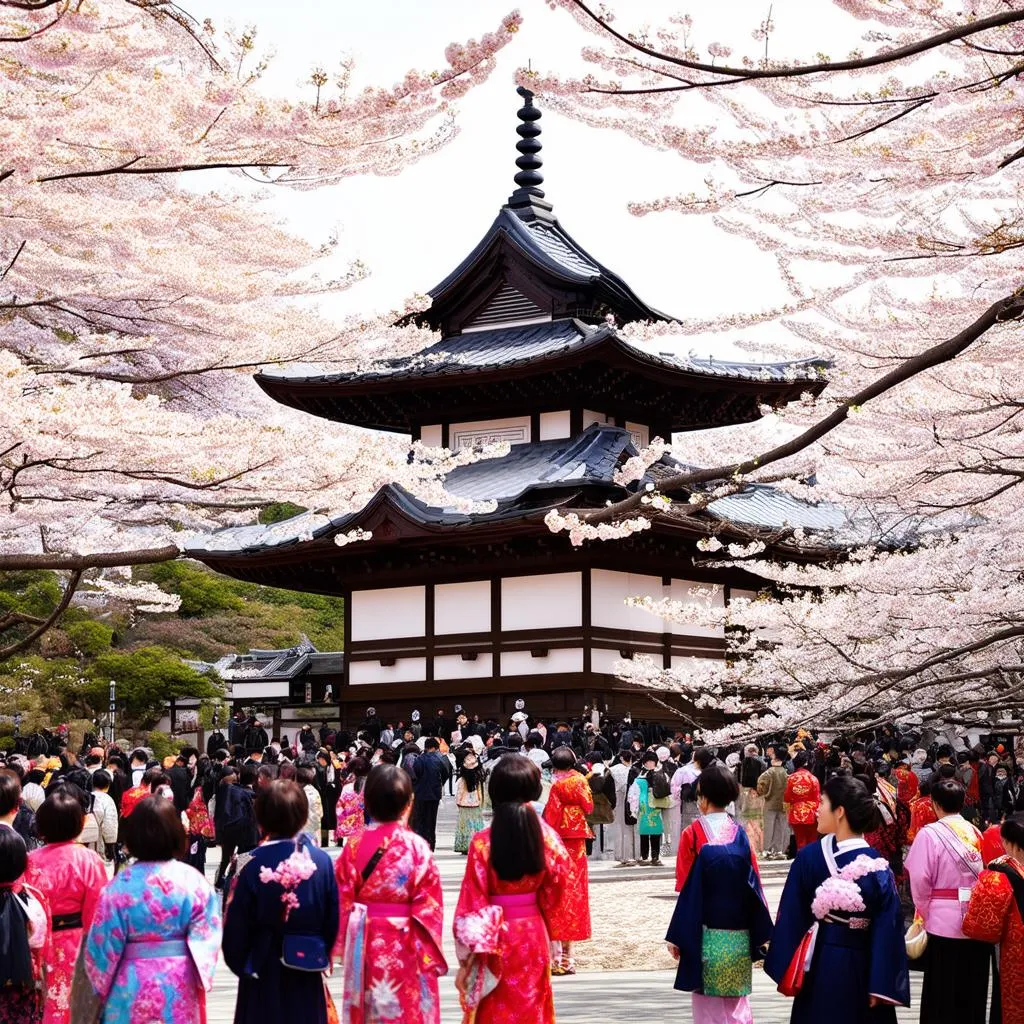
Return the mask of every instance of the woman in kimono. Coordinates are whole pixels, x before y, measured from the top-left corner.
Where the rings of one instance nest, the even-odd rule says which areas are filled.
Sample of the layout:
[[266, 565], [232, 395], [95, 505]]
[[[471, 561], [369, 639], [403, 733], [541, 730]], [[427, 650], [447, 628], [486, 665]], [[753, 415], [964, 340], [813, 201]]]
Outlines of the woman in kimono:
[[187, 836], [173, 802], [151, 795], [136, 805], [123, 834], [129, 853], [136, 859], [102, 891], [83, 950], [84, 973], [76, 972], [73, 1002], [76, 1007], [95, 998], [101, 1007], [101, 1024], [204, 1024], [206, 1017], [206, 994], [212, 985], [221, 939], [219, 900], [213, 888], [200, 873], [180, 860], [187, 848]]
[[586, 840], [594, 837], [585, 817], [593, 811], [593, 799], [587, 779], [575, 769], [576, 757], [571, 747], [561, 746], [552, 752], [553, 781], [544, 810], [544, 819], [561, 838], [570, 858], [571, 872], [568, 880], [565, 904], [561, 909], [554, 942], [552, 972], [556, 975], [576, 974], [571, 943], [591, 938], [591, 923], [589, 897], [589, 878]]
[[441, 877], [428, 843], [406, 826], [412, 799], [411, 780], [406, 772], [394, 765], [378, 765], [370, 771], [363, 794], [373, 825], [349, 840], [335, 865], [340, 901], [339, 931], [333, 955], [344, 960], [344, 1006], [340, 1018], [348, 1024], [374, 1024], [379, 1021], [401, 1021], [405, 1024], [438, 1024], [440, 1017], [438, 977], [447, 973], [447, 964], [442, 951], [443, 913]]
[[346, 840], [360, 834], [366, 826], [363, 792], [370, 765], [366, 758], [356, 756], [347, 765], [347, 775], [337, 803], [336, 814], [335, 839], [338, 846], [343, 846]]
[[920, 830], [906, 859], [915, 909], [928, 935], [927, 946], [921, 960], [924, 970], [921, 1004], [921, 1020], [927, 1024], [985, 1024], [988, 999], [988, 984], [992, 951], [990, 945], [967, 938], [962, 926], [970, 895], [984, 867], [981, 849], [981, 833], [961, 815], [966, 795], [964, 786], [954, 779], [943, 779], [932, 786], [931, 797], [938, 820]]
[[786, 994], [796, 994], [791, 1015], [791, 1024], [817, 1024], [826, 1019], [832, 1024], [896, 1024], [896, 1005], [909, 1006], [910, 990], [900, 899], [888, 863], [864, 841], [863, 834], [877, 827], [880, 812], [861, 780], [839, 775], [826, 783], [819, 808], [818, 827], [824, 838], [802, 849], [794, 861], [785, 886], [764, 970]]
[[458, 808], [458, 817], [453, 852], [467, 854], [472, 836], [484, 828], [483, 805], [483, 796], [484, 774], [481, 768], [476, 754], [471, 751], [466, 754], [458, 771], [458, 779], [455, 790], [455, 801]]
[[472, 840], [455, 916], [454, 931], [460, 967], [456, 981], [467, 1023], [482, 1024], [555, 1024], [551, 976], [550, 938], [555, 938], [570, 897], [566, 885], [571, 873], [570, 857], [557, 833], [536, 813], [532, 804], [541, 794], [541, 773], [536, 763], [525, 757], [503, 756], [490, 774], [488, 786], [494, 813], [491, 826], [477, 833]]
[[752, 1024], [749, 998], [752, 988], [752, 962], [763, 958], [762, 947], [771, 939], [772, 923], [760, 880], [756, 858], [745, 831], [724, 810], [739, 797], [740, 786], [732, 773], [714, 764], [700, 775], [695, 786], [700, 817], [683, 833], [681, 843], [695, 848], [666, 937], [670, 952], [679, 964], [674, 988], [692, 993], [693, 1024]]
[[302, 832], [308, 817], [308, 801], [296, 781], [278, 779], [261, 788], [255, 799], [255, 818], [263, 838], [236, 876], [225, 906], [223, 950], [226, 964], [239, 979], [234, 1024], [265, 1024], [269, 1021], [297, 1020], [305, 1024], [328, 1024], [328, 997], [322, 972], [328, 969], [338, 927], [338, 891], [330, 858]]
[[[628, 796], [631, 812], [637, 821], [637, 828], [640, 838], [640, 865], [662, 866], [660, 854], [664, 826], [661, 808], [654, 805], [654, 777], [658, 771], [658, 756], [651, 750], [643, 755], [643, 768], [630, 788]], [[662, 782], [667, 784], [667, 780], [662, 776]]]
[[628, 799], [628, 793], [635, 777], [632, 753], [626, 749], [619, 756], [619, 761], [610, 768], [610, 774], [615, 784], [615, 797], [614, 821], [615, 827], [613, 845], [614, 856], [618, 867], [631, 867], [636, 865], [639, 855], [638, 836], [635, 817], [630, 810]]
[[974, 888], [963, 924], [963, 931], [968, 938], [999, 945], [999, 987], [993, 1001], [1001, 1007], [1002, 1024], [1024, 1024], [1024, 814], [1019, 813], [1003, 821], [1000, 830], [1006, 856], [991, 863]]
[[11, 827], [0, 827], [0, 947], [5, 953], [0, 959], [0, 1024], [41, 1024], [44, 1011], [44, 967], [52, 961], [49, 947], [48, 904], [44, 896], [21, 881], [28, 865], [28, 853], [23, 839]]
[[809, 754], [802, 749], [792, 758], [795, 770], [787, 782], [784, 801], [788, 809], [788, 820], [796, 841], [798, 851], [815, 842], [817, 838], [817, 816], [820, 800], [820, 782], [809, 769]]
[[52, 943], [52, 956], [48, 968], [44, 1024], [69, 1024], [71, 985], [76, 961], [84, 934], [92, 922], [100, 892], [108, 881], [103, 859], [95, 852], [75, 842], [82, 831], [84, 815], [77, 788], [60, 785], [51, 791], [36, 813], [36, 829], [46, 845], [30, 853], [24, 881], [41, 892], [49, 902]]

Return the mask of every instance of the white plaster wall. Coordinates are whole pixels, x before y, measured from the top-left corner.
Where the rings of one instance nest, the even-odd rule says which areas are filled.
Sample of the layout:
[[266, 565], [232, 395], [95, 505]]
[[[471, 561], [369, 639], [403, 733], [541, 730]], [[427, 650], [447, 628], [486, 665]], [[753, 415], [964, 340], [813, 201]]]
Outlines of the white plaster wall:
[[398, 637], [419, 637], [425, 635], [425, 586], [356, 591], [352, 592], [352, 640], [377, 640]]
[[472, 581], [452, 584], [440, 584], [435, 587], [435, 634], [480, 632], [488, 632], [491, 628], [491, 581]]
[[566, 438], [571, 437], [571, 422], [569, 410], [540, 413], [540, 435], [539, 440], [543, 441], [548, 440]]
[[426, 658], [398, 658], [393, 666], [382, 666], [378, 660], [352, 661], [349, 667], [349, 680], [352, 685], [380, 683], [417, 682], [426, 679]]
[[661, 577], [593, 569], [591, 578], [592, 598], [591, 618], [593, 626], [661, 634], [665, 629], [665, 623], [661, 618], [643, 610], [625, 606], [625, 598], [635, 596], [650, 596], [658, 600], [664, 595]]
[[645, 425], [626, 421], [625, 428], [632, 434], [634, 443], [637, 447], [642, 448], [647, 447], [650, 442], [650, 436], [649, 427]]
[[713, 663], [718, 663], [721, 659], [713, 659], [683, 656], [674, 656], [671, 660], [671, 668], [676, 669], [688, 666], [696, 667], [702, 664]]
[[571, 626], [580, 626], [582, 622], [582, 573], [559, 573], [558, 574], [511, 577], [502, 580], [502, 618], [501, 627], [503, 631]]
[[591, 651], [591, 662], [592, 670], [597, 673], [614, 674], [616, 663], [623, 660], [618, 650], [608, 650], [596, 648]]
[[479, 421], [470, 421], [451, 424], [449, 429], [450, 447], [454, 450], [500, 441], [507, 441], [512, 444], [531, 442], [531, 424], [529, 416]]
[[595, 423], [604, 424], [608, 422], [608, 418], [605, 414], [584, 409], [582, 415], [582, 424], [584, 429], [588, 426]]
[[529, 651], [506, 652], [500, 655], [502, 676], [527, 675], [544, 675], [562, 673], [578, 673], [583, 671], [583, 648], [552, 649], [545, 657], [534, 658]]
[[491, 677], [492, 673], [492, 655], [480, 653], [475, 660], [469, 661], [463, 660], [460, 655], [443, 655], [434, 657], [434, 680], [470, 679]]
[[[697, 598], [693, 596], [693, 591], [707, 589], [707, 585], [686, 581], [673, 579], [671, 584], [670, 595], [671, 599], [685, 603], [692, 603], [696, 601], [703, 603], [703, 597]], [[724, 629], [704, 627], [690, 624], [677, 624], [673, 623], [671, 627], [672, 633], [678, 636], [685, 635], [711, 637], [724, 637]], [[711, 601], [712, 608], [724, 608], [724, 588], [718, 587]]]
[[267, 682], [253, 681], [244, 682], [240, 681], [233, 681], [230, 685], [230, 695], [232, 699], [258, 699], [284, 697], [289, 695], [289, 685], [288, 680]]
[[423, 445], [430, 447], [440, 447], [442, 444], [442, 429], [440, 424], [421, 426], [421, 441]]

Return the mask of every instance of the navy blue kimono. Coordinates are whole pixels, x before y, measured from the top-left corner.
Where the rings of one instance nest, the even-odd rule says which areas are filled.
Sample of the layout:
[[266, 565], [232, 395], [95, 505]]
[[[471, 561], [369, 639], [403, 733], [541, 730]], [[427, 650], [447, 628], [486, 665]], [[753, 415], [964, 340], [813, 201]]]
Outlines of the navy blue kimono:
[[300, 1021], [304, 1024], [327, 1024], [323, 974], [291, 969], [280, 962], [284, 932], [323, 937], [328, 953], [332, 950], [339, 926], [339, 895], [332, 861], [324, 851], [302, 841], [318, 869], [294, 891], [300, 903], [283, 922], [282, 887], [275, 882], [263, 883], [259, 877], [261, 867], [275, 868], [296, 850], [293, 841], [274, 842], [255, 848], [251, 858], [239, 872], [225, 910], [223, 948], [225, 963], [239, 979], [234, 1024], [267, 1024], [274, 1021]]
[[[857, 879], [866, 909], [856, 917], [869, 919], [868, 927], [852, 928], [844, 923], [820, 922], [811, 964], [792, 1009], [791, 1024], [818, 1024], [825, 1019], [831, 1024], [896, 1024], [895, 1004], [910, 1006], [910, 989], [901, 906], [892, 871], [874, 871]], [[825, 843], [840, 870], [862, 855], [878, 858], [882, 855], [872, 848], [862, 844], [839, 852], [834, 835], [803, 848], [793, 862], [781, 900], [773, 939], [765, 964], [766, 973], [777, 982], [782, 979], [800, 943], [815, 920], [811, 907], [818, 886], [831, 876], [824, 847]], [[868, 1005], [872, 994], [888, 1002], [873, 1009]], [[833, 916], [847, 920], [851, 915], [837, 912]]]
[[761, 948], [771, 939], [773, 927], [759, 875], [755, 869], [749, 841], [745, 831], [730, 820], [729, 827], [735, 832], [730, 840], [722, 843], [708, 842], [701, 847], [680, 893], [665, 939], [679, 948], [680, 954], [674, 988], [683, 991], [703, 993], [702, 962], [704, 928], [750, 932], [750, 960], [761, 960]]

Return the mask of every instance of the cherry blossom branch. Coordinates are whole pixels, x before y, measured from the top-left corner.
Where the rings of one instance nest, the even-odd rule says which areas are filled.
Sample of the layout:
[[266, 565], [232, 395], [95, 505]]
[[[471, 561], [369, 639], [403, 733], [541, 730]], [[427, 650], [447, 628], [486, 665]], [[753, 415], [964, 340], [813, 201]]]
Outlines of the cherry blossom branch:
[[292, 165], [280, 163], [271, 163], [263, 164], [255, 161], [235, 162], [220, 162], [184, 164], [154, 167], [137, 167], [133, 165], [146, 158], [140, 156], [113, 167], [40, 176], [37, 180], [41, 182], [49, 182], [73, 179], [90, 178], [126, 174], [134, 175], [171, 174], [218, 169], [287, 168]]
[[[852, 71], [882, 66], [911, 57], [988, 30], [1024, 21], [1024, 10], [1007, 10], [951, 28], [919, 41], [866, 57], [834, 62], [799, 65], [786, 65], [775, 68], [738, 68], [695, 61], [656, 50], [617, 30], [603, 17], [590, 8], [583, 0], [560, 0], [563, 3], [577, 8], [605, 32], [624, 45], [649, 57], [694, 71], [732, 78], [738, 81], [800, 77], [825, 72]], [[711, 83], [697, 82], [682, 88], [701, 88]]]
[[[927, 370], [948, 362], [963, 352], [994, 326], [1024, 316], [1024, 288], [992, 303], [984, 313], [957, 335], [905, 360], [892, 370], [838, 404], [834, 411], [791, 440], [754, 457], [727, 465], [675, 474], [659, 481], [659, 491], [669, 492], [717, 481], [737, 478], [799, 453], [830, 433], [847, 420], [851, 411], [858, 409]], [[582, 522], [591, 526], [616, 521], [647, 504], [644, 492], [637, 492], [629, 497], [587, 515]]]
[[47, 552], [39, 553], [0, 553], [0, 571], [31, 570], [67, 570], [83, 572], [89, 569], [118, 567], [151, 564], [172, 560], [180, 556], [182, 550], [176, 545], [170, 544], [152, 548], [110, 552], [76, 553]]

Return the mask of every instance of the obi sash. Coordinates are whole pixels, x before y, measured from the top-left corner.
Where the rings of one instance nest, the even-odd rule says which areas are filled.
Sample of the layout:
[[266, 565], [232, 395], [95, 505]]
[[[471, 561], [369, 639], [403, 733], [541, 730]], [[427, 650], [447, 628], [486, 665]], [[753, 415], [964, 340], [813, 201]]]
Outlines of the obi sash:
[[536, 892], [519, 894], [493, 895], [491, 899], [493, 905], [502, 908], [503, 915], [505, 920], [514, 920], [537, 916], [539, 912]]
[[53, 915], [52, 920], [52, 929], [54, 932], [78, 928], [82, 928], [84, 923], [81, 911], [68, 914], [60, 915]]
[[174, 940], [130, 940], [126, 945], [123, 955], [123, 959], [131, 960], [138, 959], [155, 959], [169, 957], [180, 957], [190, 955], [185, 939], [176, 939]]

